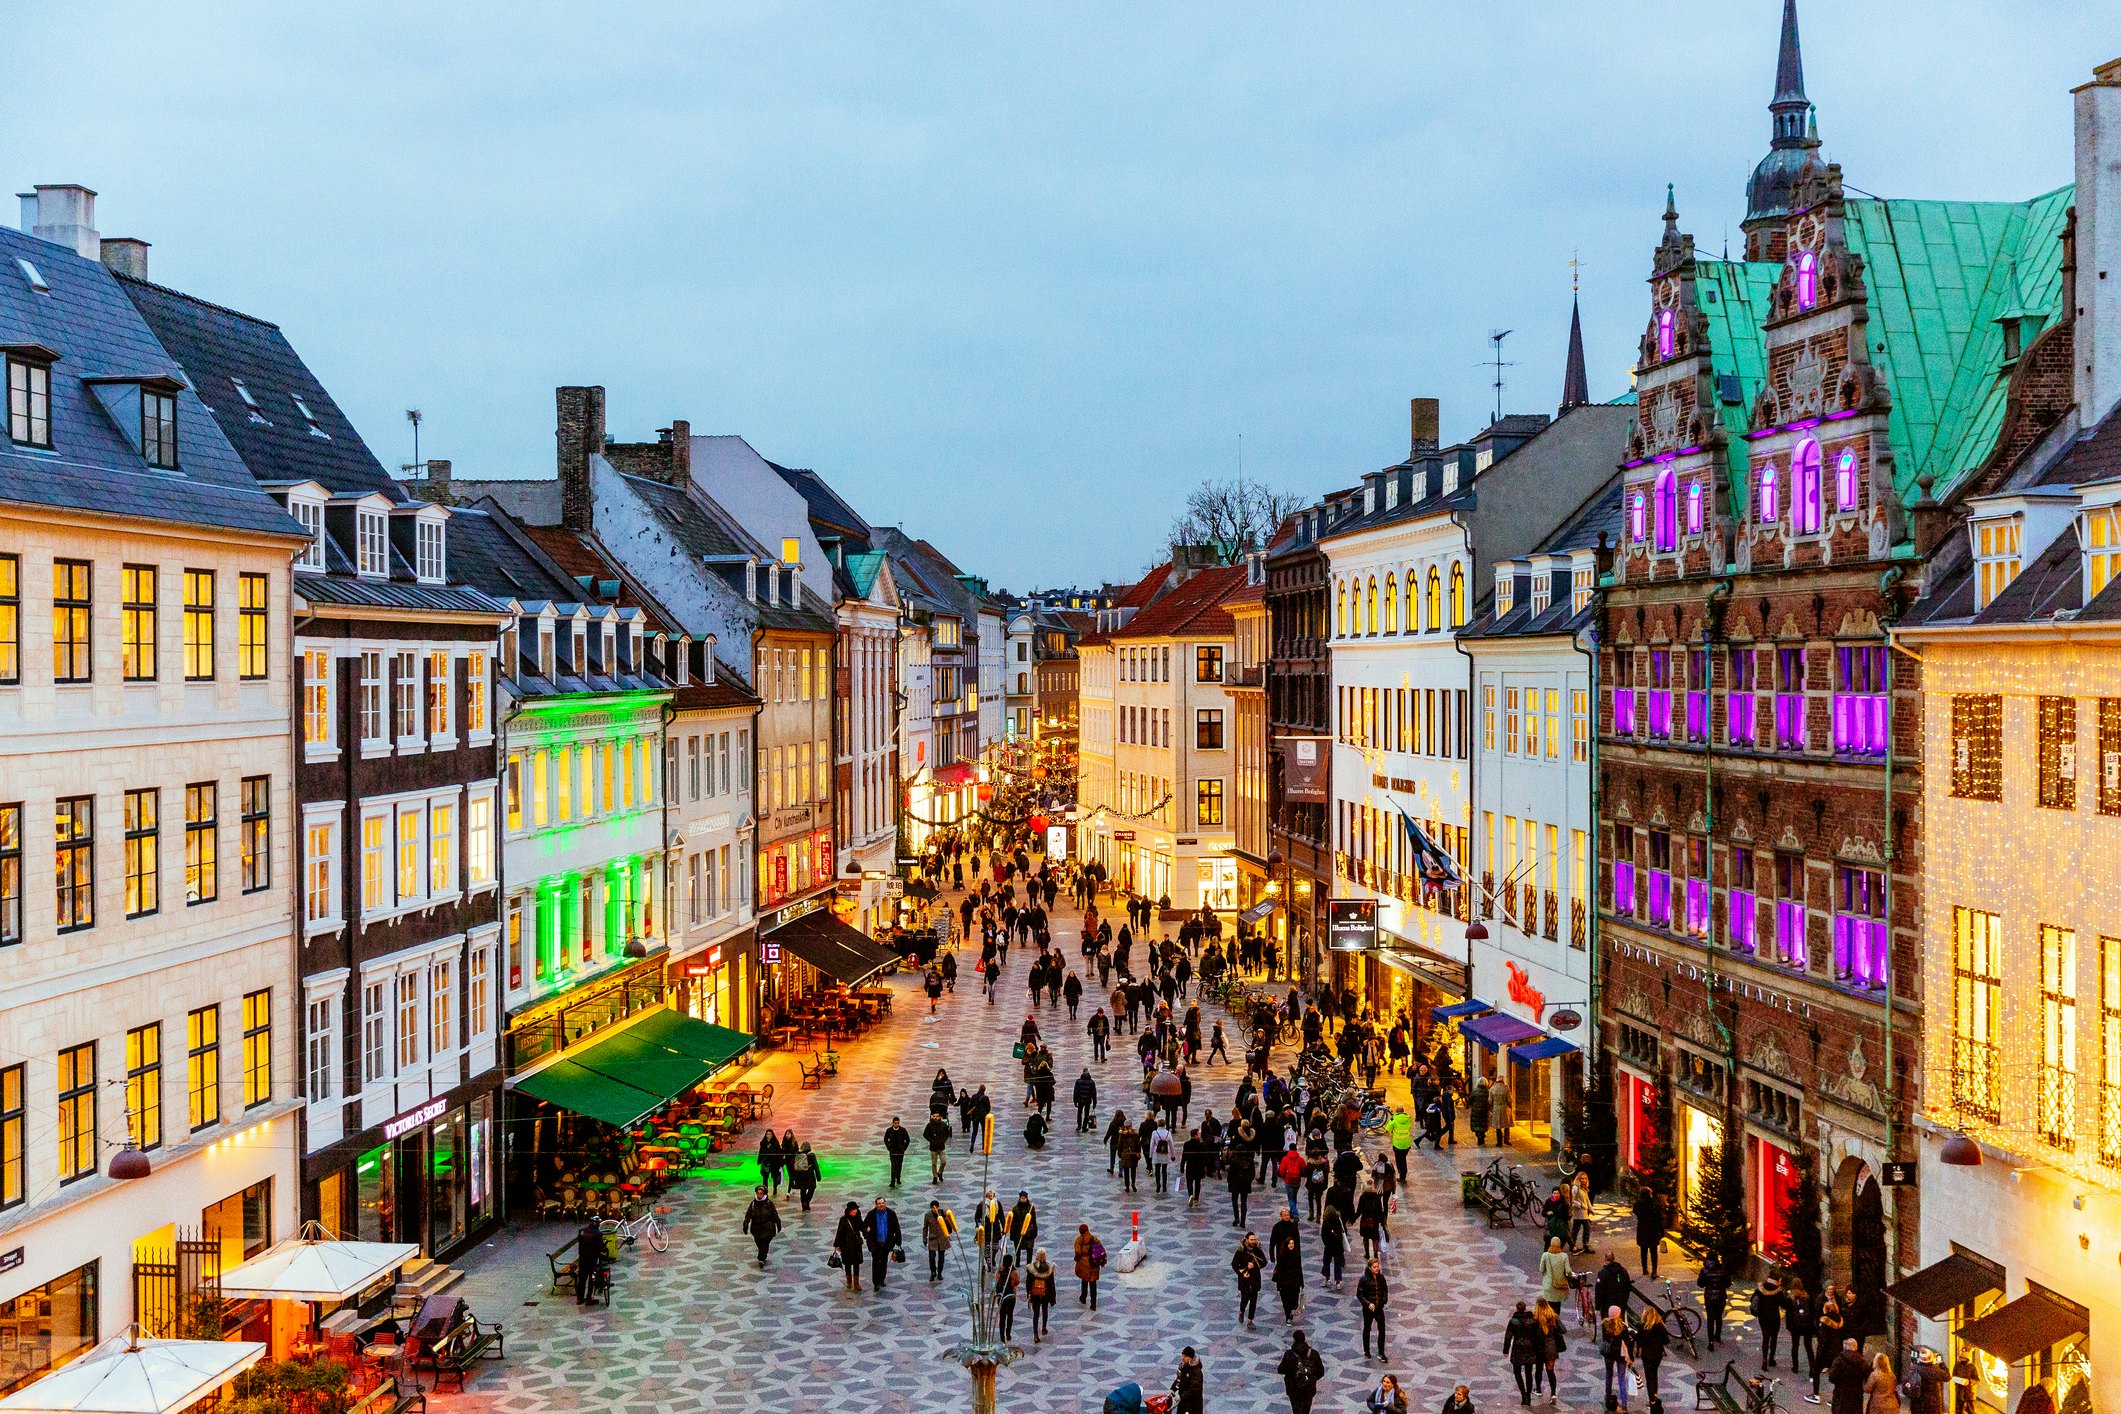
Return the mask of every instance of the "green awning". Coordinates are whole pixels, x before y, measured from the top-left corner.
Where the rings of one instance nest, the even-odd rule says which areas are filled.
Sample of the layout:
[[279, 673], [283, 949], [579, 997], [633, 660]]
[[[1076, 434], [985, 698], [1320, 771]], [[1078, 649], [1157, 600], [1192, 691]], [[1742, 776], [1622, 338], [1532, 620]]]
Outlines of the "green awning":
[[668, 1096], [653, 1094], [583, 1066], [570, 1058], [564, 1058], [514, 1082], [517, 1091], [621, 1128], [629, 1127], [666, 1102]]
[[561, 1059], [514, 1082], [520, 1092], [619, 1127], [628, 1127], [704, 1079], [753, 1046], [752, 1035], [698, 1021], [666, 1009], [652, 1010], [625, 1028], [597, 1038], [565, 1054]]

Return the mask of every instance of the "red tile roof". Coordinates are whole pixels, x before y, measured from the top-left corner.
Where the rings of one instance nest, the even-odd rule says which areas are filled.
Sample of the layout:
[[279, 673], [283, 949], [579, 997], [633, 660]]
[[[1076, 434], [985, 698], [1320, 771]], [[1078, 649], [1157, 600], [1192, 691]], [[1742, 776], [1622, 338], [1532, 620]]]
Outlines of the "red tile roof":
[[1226, 636], [1234, 633], [1234, 623], [1223, 602], [1246, 584], [1244, 566], [1220, 566], [1202, 570], [1136, 614], [1111, 636], [1118, 639], [1189, 636]]

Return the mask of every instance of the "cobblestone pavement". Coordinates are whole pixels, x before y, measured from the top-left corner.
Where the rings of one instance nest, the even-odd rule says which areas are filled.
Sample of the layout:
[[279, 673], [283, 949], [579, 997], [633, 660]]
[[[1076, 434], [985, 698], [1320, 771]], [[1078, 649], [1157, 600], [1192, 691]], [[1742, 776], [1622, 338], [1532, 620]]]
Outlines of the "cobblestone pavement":
[[[896, 1194], [909, 1250], [883, 1293], [848, 1293], [825, 1259], [837, 1211], [889, 1191], [880, 1134], [895, 1112], [916, 1132], [939, 1064], [960, 1084], [985, 1083], [998, 1102], [991, 1184], [1007, 1201], [1026, 1189], [1039, 1206], [1041, 1236], [1063, 1278], [1048, 1342], [1031, 1346], [1028, 1310], [1020, 1310], [1015, 1335], [1029, 1353], [998, 1376], [1003, 1410], [1096, 1410], [1108, 1389], [1131, 1377], [1152, 1391], [1168, 1386], [1180, 1347], [1192, 1343], [1205, 1359], [1210, 1411], [1287, 1410], [1275, 1367], [1289, 1339], [1269, 1285], [1257, 1330], [1237, 1323], [1227, 1192], [1211, 1179], [1199, 1210], [1187, 1211], [1183, 1191], [1157, 1196], [1147, 1176], [1131, 1199], [1105, 1171], [1099, 1134], [1076, 1135], [1067, 1093], [1088, 1057], [1088, 1041], [1064, 1009], [1039, 1008], [1060, 1081], [1055, 1132], [1042, 1153], [1023, 1145], [1023, 1087], [1009, 1051], [1027, 1010], [1019, 952], [990, 1008], [970, 972], [932, 1021], [913, 979], [898, 979], [896, 1016], [842, 1049], [841, 1072], [818, 1092], [797, 1092], [787, 1058], [771, 1058], [751, 1079], [777, 1083], [775, 1125], [809, 1141], [821, 1158], [824, 1179], [810, 1214], [784, 1201], [785, 1231], [763, 1272], [739, 1226], [757, 1168], [745, 1154], [721, 1157], [712, 1176], [685, 1181], [670, 1193], [671, 1250], [622, 1254], [613, 1306], [586, 1310], [548, 1292], [544, 1253], [567, 1239], [567, 1225], [533, 1225], [501, 1235], [468, 1256], [462, 1293], [482, 1316], [508, 1325], [507, 1358], [482, 1369], [466, 1393], [435, 1396], [445, 1414], [528, 1414], [532, 1411], [930, 1411], [969, 1408], [969, 1377], [940, 1353], [966, 1332], [958, 1280], [929, 1285], [918, 1239], [921, 1214], [934, 1196], [967, 1221], [981, 1191], [979, 1164], [955, 1143], [945, 1183], [929, 1184], [925, 1151], [917, 1140]], [[1481, 1408], [1514, 1406], [1515, 1390], [1500, 1354], [1501, 1328], [1515, 1300], [1533, 1295], [1528, 1239], [1491, 1232], [1459, 1203], [1456, 1155], [1421, 1151], [1393, 1226], [1390, 1360], [1363, 1359], [1353, 1272], [1342, 1289], [1320, 1288], [1313, 1227], [1305, 1225], [1310, 1283], [1299, 1322], [1328, 1363], [1318, 1410], [1359, 1409], [1381, 1371], [1398, 1373], [1415, 1411], [1438, 1408], [1454, 1383], [1467, 1382]], [[1077, 1222], [1086, 1222], [1116, 1256], [1137, 1211], [1151, 1256], [1138, 1272], [1106, 1275], [1096, 1314], [1078, 1305], [1069, 1254]], [[1599, 1362], [1572, 1318], [1562, 1367], [1565, 1408], [1600, 1405]], [[1101, 1124], [1116, 1103], [1139, 1118], [1138, 1068], [1125, 1044], [1095, 1067]], [[1241, 1067], [1223, 1064], [1196, 1072], [1195, 1106], [1227, 1115]], [[1253, 1195], [1252, 1226], [1264, 1238], [1281, 1194], [1265, 1184]], [[1663, 1380], [1675, 1408], [1692, 1404], [1676, 1350]]]

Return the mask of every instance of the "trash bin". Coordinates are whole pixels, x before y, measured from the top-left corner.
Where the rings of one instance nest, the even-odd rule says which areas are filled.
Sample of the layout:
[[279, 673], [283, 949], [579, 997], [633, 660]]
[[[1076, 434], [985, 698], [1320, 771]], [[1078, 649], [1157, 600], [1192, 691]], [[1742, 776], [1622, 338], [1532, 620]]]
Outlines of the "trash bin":
[[1461, 1174], [1461, 1192], [1462, 1204], [1466, 1206], [1474, 1206], [1478, 1205], [1481, 1180], [1479, 1175], [1470, 1173]]

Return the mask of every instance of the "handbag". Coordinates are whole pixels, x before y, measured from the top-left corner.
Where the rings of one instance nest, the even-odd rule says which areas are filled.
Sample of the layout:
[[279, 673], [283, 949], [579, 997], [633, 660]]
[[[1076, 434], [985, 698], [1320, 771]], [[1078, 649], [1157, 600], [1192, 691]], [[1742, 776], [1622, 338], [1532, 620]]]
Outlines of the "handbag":
[[906, 1259], [903, 1246], [892, 1248], [891, 1261], [896, 1262], [903, 1263]]
[[828, 1268], [835, 1270], [841, 1269], [843, 1265], [841, 1256], [837, 1249], [833, 1249], [828, 1254]]

